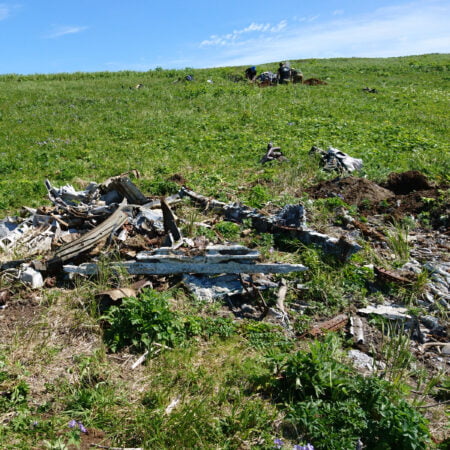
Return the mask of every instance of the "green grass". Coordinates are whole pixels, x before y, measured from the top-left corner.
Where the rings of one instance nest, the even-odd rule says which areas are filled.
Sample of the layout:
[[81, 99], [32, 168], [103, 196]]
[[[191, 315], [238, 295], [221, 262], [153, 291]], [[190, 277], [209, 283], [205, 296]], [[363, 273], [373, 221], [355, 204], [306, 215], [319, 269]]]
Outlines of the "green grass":
[[[95, 292], [129, 283], [129, 276], [111, 276], [105, 268], [98, 280], [79, 282], [72, 291], [44, 290], [34, 319], [26, 316], [6, 328], [0, 344], [0, 444], [1, 448], [66, 448], [70, 443], [88, 445], [90, 437], [67, 426], [72, 419], [105, 433], [104, 445], [151, 448], [274, 448], [274, 438], [281, 438], [289, 446], [310, 442], [317, 448], [355, 448], [357, 438], [369, 432], [373, 449], [402, 442], [403, 448], [423, 448], [428, 443], [428, 424], [409, 401], [412, 366], [406, 340], [392, 336], [383, 350], [388, 366], [384, 379], [360, 377], [345, 364], [346, 341], [337, 336], [309, 346], [304, 337], [313, 321], [365, 304], [374, 275], [366, 264], [379, 260], [368, 244], [345, 265], [291, 239], [253, 232], [243, 237], [248, 224], [216, 223], [208, 230], [195, 225], [204, 219], [203, 213], [186, 202], [180, 206], [184, 233], [247, 243], [272, 260], [306, 264], [310, 269], [300, 275], [288, 274], [289, 290], [285, 305], [308, 304], [306, 309], [290, 314], [293, 332], [288, 334], [281, 326], [259, 321], [237, 321], [225, 314], [222, 305], [201, 303], [177, 286], [166, 293], [148, 292], [100, 314]], [[365, 162], [361, 175], [382, 182], [391, 171], [420, 170], [436, 183], [450, 182], [449, 98], [450, 94], [450, 54], [381, 59], [360, 58], [292, 61], [307, 77], [326, 79], [328, 86], [289, 85], [263, 89], [231, 79], [244, 73], [242, 67], [197, 70], [0, 76], [0, 207], [3, 217], [25, 206], [37, 206], [48, 202], [43, 182], [46, 177], [56, 186], [70, 183], [77, 187], [137, 168], [143, 176], [135, 181], [146, 195], [162, 195], [178, 191], [173, 175], [182, 176], [190, 188], [223, 201], [239, 201], [254, 207], [307, 201], [304, 188], [332, 176], [319, 171], [317, 159], [307, 156], [311, 145], [334, 146]], [[347, 206], [337, 199], [326, 199], [307, 205], [314, 227], [320, 229], [334, 218], [336, 207]], [[404, 228], [393, 226], [388, 246], [400, 262], [410, 253]], [[290, 161], [259, 164], [269, 141], [280, 147]], [[431, 396], [437, 388], [441, 398], [449, 389], [424, 375], [419, 380]], [[146, 362], [133, 371], [131, 364], [147, 349], [152, 349]], [[426, 276], [411, 291], [411, 304], [422, 289]], [[263, 293], [266, 304], [274, 306], [275, 294]], [[365, 86], [378, 89], [378, 95], [362, 92]], [[195, 82], [182, 81], [187, 72], [194, 75]], [[257, 68], [276, 71], [276, 63]], [[178, 403], [171, 412], [165, 409], [176, 399]], [[396, 355], [395, 346], [401, 345], [402, 355]], [[129, 88], [143, 82], [142, 90]], [[442, 201], [433, 201], [430, 212]], [[294, 288], [299, 283], [308, 289]]]
[[[437, 180], [449, 180], [448, 106], [450, 78], [450, 55], [425, 55], [427, 56], [384, 59], [348, 59], [295, 61], [292, 65], [301, 67], [305, 75], [326, 79], [329, 85], [314, 87], [296, 85], [262, 89], [243, 83], [231, 83], [229, 75], [242, 73], [242, 67], [192, 71], [196, 80], [191, 83], [176, 80], [183, 77], [184, 71], [165, 71], [39, 75], [28, 76], [10, 75], [0, 76], [0, 138], [2, 143], [0, 169], [2, 174], [0, 207], [6, 211], [33, 202], [39, 205], [45, 192], [42, 182], [48, 176], [55, 184], [73, 182], [77, 179], [101, 181], [112, 175], [138, 167], [143, 176], [140, 185], [146, 192], [158, 194], [167, 189], [168, 178], [175, 173], [182, 174], [192, 188], [217, 196], [218, 185], [224, 185], [224, 192], [252, 199], [252, 183], [265, 177], [270, 198], [281, 195], [274, 187], [285, 184], [281, 181], [291, 178], [302, 185], [317, 175], [310, 168], [316, 165], [305, 156], [312, 144], [323, 146], [332, 145], [364, 160], [366, 174], [372, 179], [383, 179], [391, 171], [418, 169]], [[280, 146], [292, 163], [261, 168], [258, 163], [269, 140]], [[361, 89], [366, 86], [377, 88], [380, 94], [365, 94]], [[128, 89], [138, 82], [145, 84], [141, 90]], [[274, 64], [259, 69], [274, 69]], [[215, 84], [205, 83], [210, 77]]]

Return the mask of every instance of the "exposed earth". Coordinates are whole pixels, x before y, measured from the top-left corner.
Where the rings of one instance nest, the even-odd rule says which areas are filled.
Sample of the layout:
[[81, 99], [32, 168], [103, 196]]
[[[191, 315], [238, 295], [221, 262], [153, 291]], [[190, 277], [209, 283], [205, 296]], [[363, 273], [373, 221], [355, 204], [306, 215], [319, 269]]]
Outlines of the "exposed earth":
[[313, 199], [339, 196], [347, 204], [358, 207], [362, 214], [367, 215], [384, 214], [393, 218], [398, 219], [406, 215], [412, 215], [417, 216], [422, 214], [427, 218], [434, 229], [441, 229], [443, 233], [448, 233], [450, 224], [450, 202], [449, 185], [433, 186], [422, 173], [415, 171], [399, 173], [391, 173], [386, 182], [381, 185], [364, 178], [357, 178], [352, 176], [324, 181], [305, 190]]

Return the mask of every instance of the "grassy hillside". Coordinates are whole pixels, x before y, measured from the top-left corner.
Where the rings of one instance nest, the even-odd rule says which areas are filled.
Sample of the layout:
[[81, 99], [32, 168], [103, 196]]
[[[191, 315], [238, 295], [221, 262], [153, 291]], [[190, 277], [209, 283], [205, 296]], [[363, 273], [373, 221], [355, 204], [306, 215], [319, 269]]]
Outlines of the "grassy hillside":
[[[315, 322], [354, 312], [357, 307], [389, 300], [405, 304], [413, 316], [431, 314], [445, 323], [449, 311], [439, 306], [430, 314], [419, 300], [429, 276], [424, 270], [407, 288], [390, 283], [380, 288], [374, 281], [373, 264], [393, 270], [409, 259], [408, 230], [436, 235], [426, 214], [383, 225], [387, 244], [383, 247], [359, 235], [362, 251], [345, 263], [287, 237], [281, 239], [247, 230], [248, 224], [213, 223], [212, 229], [199, 230], [194, 223], [205, 219], [203, 213], [184, 202], [176, 214], [187, 218], [182, 231], [225, 241], [238, 241], [255, 248], [272, 261], [302, 263], [309, 267], [308, 273], [287, 275], [289, 290], [286, 301], [292, 326], [290, 334], [277, 323], [235, 318], [225, 303], [200, 301], [186, 291], [178, 277], [153, 279], [155, 289], [104, 310], [96, 293], [115, 286], [127, 287], [131, 277], [105, 272], [98, 278], [62, 282], [36, 292], [24, 287], [5, 272], [0, 274], [0, 289], [12, 291], [9, 307], [0, 312], [0, 447], [10, 449], [120, 447], [165, 448], [290, 448], [311, 443], [315, 449], [355, 449], [359, 438], [370, 448], [444, 448], [448, 443], [444, 402], [448, 402], [448, 373], [429, 367], [410, 352], [410, 339], [387, 321], [372, 319], [369, 323], [378, 344], [367, 352], [383, 363], [372, 375], [364, 376], [353, 369], [346, 356], [352, 344], [344, 331], [317, 336], [307, 332]], [[136, 183], [148, 197], [178, 192], [180, 180], [195, 191], [225, 201], [239, 201], [258, 208], [305, 202], [309, 221], [320, 231], [328, 232], [342, 223], [335, 210], [344, 207], [363, 224], [368, 221], [366, 214], [336, 198], [311, 200], [305, 189], [336, 176], [319, 170], [317, 158], [307, 155], [311, 146], [334, 147], [363, 160], [364, 167], [358, 176], [383, 183], [390, 173], [417, 169], [442, 188], [438, 197], [423, 200], [436, 208], [448, 204], [450, 175], [450, 55], [427, 55], [384, 59], [339, 59], [290, 61], [305, 77], [326, 80], [326, 86], [286, 85], [262, 88], [243, 80], [244, 67], [135, 72], [0, 76], [0, 216], [18, 212], [22, 206], [49, 205], [43, 181], [47, 178], [56, 186], [70, 183], [79, 188], [134, 169], [141, 171]], [[260, 164], [269, 142], [280, 148], [289, 161]], [[252, 299], [254, 307], [276, 302], [276, 291]], [[131, 364], [148, 349], [148, 360], [133, 370]], [[276, 71], [277, 62], [256, 69]], [[362, 91], [365, 87], [377, 89], [376, 95]], [[442, 212], [439, 223], [449, 223]], [[191, 73], [193, 81], [183, 79]]]
[[[332, 146], [364, 160], [366, 174], [370, 179], [382, 180], [390, 172], [417, 168], [436, 180], [449, 180], [449, 164], [448, 115], [450, 58], [447, 54], [426, 56], [385, 59], [349, 59], [293, 61], [292, 66], [302, 69], [306, 78], [315, 77], [327, 80], [328, 86], [281, 86], [277, 89], [259, 89], [255, 86], [230, 81], [234, 76], [243, 74], [243, 67], [203, 70], [133, 72], [21, 76], [13, 75], [0, 76], [0, 140], [2, 144], [0, 208], [5, 210], [19, 207], [33, 200], [41, 203], [44, 192], [42, 181], [46, 176], [58, 185], [79, 179], [98, 180], [138, 167], [142, 173], [141, 187], [150, 193], [158, 194], [168, 189], [167, 178], [181, 172], [192, 188], [215, 195], [221, 182], [230, 193], [243, 190], [245, 195], [254, 179], [260, 177], [258, 161], [269, 140], [281, 147], [292, 163], [289, 168], [266, 168], [267, 176], [274, 185], [271, 196], [279, 196], [278, 182], [287, 178], [300, 185], [311, 182], [317, 175], [306, 155], [311, 145]], [[362, 91], [364, 87], [376, 88], [380, 94], [368, 95]], [[182, 82], [185, 74], [194, 74], [195, 83]], [[258, 71], [276, 70], [277, 64], [258, 67]], [[145, 84], [141, 90], [128, 89], [139, 83]]]

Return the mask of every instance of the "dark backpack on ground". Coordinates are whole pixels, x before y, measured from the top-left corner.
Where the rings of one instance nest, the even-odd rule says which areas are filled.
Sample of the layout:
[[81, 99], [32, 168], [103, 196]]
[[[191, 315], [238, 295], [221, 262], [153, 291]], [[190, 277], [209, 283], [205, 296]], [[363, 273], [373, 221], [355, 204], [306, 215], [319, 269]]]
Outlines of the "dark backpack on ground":
[[281, 82], [289, 81], [291, 77], [291, 70], [289, 67], [285, 66], [284, 66], [279, 69], [279, 77]]
[[247, 68], [245, 71], [245, 75], [247, 79], [252, 80], [254, 79], [257, 73], [256, 68], [254, 66]]

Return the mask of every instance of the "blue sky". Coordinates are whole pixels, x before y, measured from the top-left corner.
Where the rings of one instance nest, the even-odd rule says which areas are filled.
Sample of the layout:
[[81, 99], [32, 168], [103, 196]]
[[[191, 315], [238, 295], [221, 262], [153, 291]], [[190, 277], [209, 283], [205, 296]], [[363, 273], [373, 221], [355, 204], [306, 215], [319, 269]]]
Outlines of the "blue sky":
[[145, 71], [156, 67], [171, 68], [200, 68], [241, 65], [254, 65], [281, 60], [359, 56], [378, 57], [413, 55], [428, 53], [450, 53], [450, 0], [343, 0], [282, 0], [278, 2], [241, 0], [173, 0], [169, 1], [135, 0], [28, 0], [0, 1], [0, 73], [49, 73], [83, 71], [107, 71], [130, 70]]

